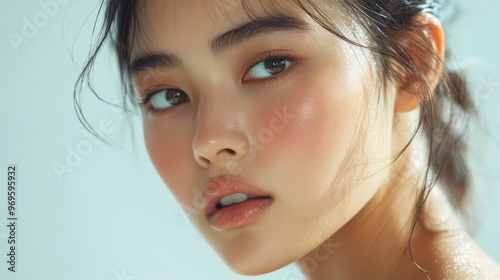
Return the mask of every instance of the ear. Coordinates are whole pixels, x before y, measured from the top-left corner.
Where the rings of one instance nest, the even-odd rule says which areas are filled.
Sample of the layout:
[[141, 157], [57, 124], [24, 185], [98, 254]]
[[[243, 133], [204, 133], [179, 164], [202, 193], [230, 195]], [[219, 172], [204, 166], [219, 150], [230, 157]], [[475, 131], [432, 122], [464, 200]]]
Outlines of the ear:
[[[421, 13], [413, 18], [416, 22], [416, 26], [420, 27], [417, 35], [415, 30], [409, 31], [410, 34], [406, 33], [404, 34], [412, 39], [402, 38], [402, 46], [408, 53], [415, 64], [424, 76], [425, 82], [431, 94], [439, 82], [442, 73], [445, 55], [445, 35], [441, 24], [435, 16], [427, 13]], [[421, 99], [425, 98], [424, 93], [420, 94], [416, 92], [414, 83], [415, 79], [412, 74], [406, 72], [404, 76], [403, 83], [399, 86], [396, 98], [394, 112], [405, 112], [410, 111], [418, 107]], [[417, 45], [415, 41], [421, 42]]]

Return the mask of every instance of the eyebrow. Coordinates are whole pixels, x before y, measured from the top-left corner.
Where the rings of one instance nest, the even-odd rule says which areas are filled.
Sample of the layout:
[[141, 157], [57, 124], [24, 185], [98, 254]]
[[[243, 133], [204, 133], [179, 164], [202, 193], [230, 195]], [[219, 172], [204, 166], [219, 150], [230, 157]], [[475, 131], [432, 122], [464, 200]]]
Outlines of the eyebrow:
[[[294, 17], [285, 15], [268, 15], [270, 16], [258, 17], [249, 22], [238, 26], [222, 34], [217, 36], [211, 41], [210, 46], [211, 52], [216, 56], [221, 54], [233, 47], [243, 42], [259, 35], [272, 33], [277, 31], [294, 30], [299, 30], [304, 31], [309, 30], [310, 25], [304, 21]], [[182, 62], [180, 58], [174, 54], [168, 53], [148, 53], [133, 60], [129, 65], [127, 70], [129, 78], [138, 72], [152, 69], [163, 68], [171, 68], [182, 67]]]

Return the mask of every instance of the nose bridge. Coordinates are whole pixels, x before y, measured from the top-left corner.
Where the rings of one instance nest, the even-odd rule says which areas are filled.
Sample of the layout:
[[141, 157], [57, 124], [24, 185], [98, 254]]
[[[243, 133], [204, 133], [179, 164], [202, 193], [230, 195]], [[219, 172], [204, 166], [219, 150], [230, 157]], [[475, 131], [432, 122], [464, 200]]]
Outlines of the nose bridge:
[[227, 88], [224, 88], [220, 85], [207, 88], [200, 95], [196, 110], [196, 129], [193, 141], [193, 150], [196, 161], [203, 167], [207, 167], [211, 164], [221, 164], [222, 161], [239, 161], [247, 155], [250, 146], [249, 139], [250, 139], [245, 122], [244, 111], [236, 100], [237, 96]]

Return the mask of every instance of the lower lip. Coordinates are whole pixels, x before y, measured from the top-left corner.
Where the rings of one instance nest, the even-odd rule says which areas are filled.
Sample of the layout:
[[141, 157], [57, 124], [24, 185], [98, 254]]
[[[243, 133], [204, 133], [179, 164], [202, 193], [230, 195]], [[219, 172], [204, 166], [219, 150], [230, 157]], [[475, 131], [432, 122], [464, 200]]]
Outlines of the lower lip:
[[245, 226], [250, 224], [256, 221], [263, 215], [265, 211], [273, 202], [273, 198], [261, 198], [263, 199], [249, 200], [233, 206], [227, 207], [222, 208], [218, 210], [208, 218], [211, 225], [217, 229], [226, 230]]

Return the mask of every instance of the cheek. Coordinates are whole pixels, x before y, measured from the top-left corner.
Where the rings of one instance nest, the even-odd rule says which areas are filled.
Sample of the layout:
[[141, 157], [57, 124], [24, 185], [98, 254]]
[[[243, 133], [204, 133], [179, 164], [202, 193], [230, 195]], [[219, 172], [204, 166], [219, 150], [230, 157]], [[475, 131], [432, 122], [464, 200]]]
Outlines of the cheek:
[[364, 189], [358, 185], [359, 178], [365, 177], [366, 170], [362, 168], [371, 155], [362, 152], [368, 152], [376, 135], [368, 132], [367, 127], [372, 131], [377, 131], [372, 125], [374, 120], [369, 118], [370, 104], [374, 104], [374, 98], [369, 98], [367, 83], [369, 75], [362, 70], [348, 71], [351, 67], [338, 65], [338, 67], [330, 67], [311, 72], [293, 86], [287, 99], [282, 101], [295, 116], [282, 132], [276, 134], [273, 142], [269, 143], [269, 148], [262, 156], [274, 163], [269, 174], [279, 174], [279, 179], [268, 178], [270, 182], [275, 182], [279, 192], [278, 196], [283, 204], [287, 217], [291, 217], [295, 220], [315, 220], [309, 218], [318, 216], [328, 211], [335, 214], [321, 217], [330, 219], [330, 224], [340, 226], [365, 202], [366, 198], [360, 198]]
[[144, 135], [146, 147], [151, 160], [158, 173], [175, 197], [182, 203], [186, 204], [193, 197], [189, 190], [193, 189], [186, 186], [195, 186], [196, 182], [192, 181], [193, 176], [187, 173], [192, 169], [186, 168], [193, 164], [194, 160], [192, 154], [191, 142], [185, 140], [187, 136], [186, 131], [182, 131], [174, 128], [164, 122], [158, 121], [154, 121], [148, 122], [147, 117], [143, 117]]

